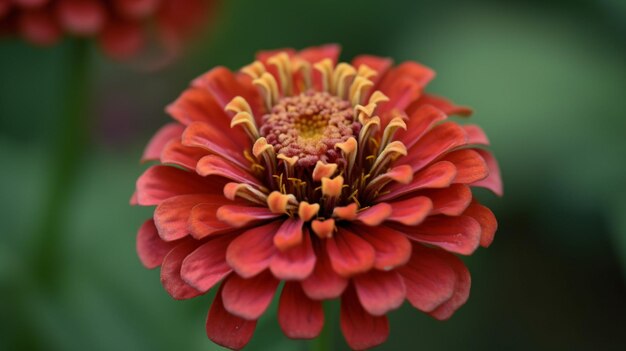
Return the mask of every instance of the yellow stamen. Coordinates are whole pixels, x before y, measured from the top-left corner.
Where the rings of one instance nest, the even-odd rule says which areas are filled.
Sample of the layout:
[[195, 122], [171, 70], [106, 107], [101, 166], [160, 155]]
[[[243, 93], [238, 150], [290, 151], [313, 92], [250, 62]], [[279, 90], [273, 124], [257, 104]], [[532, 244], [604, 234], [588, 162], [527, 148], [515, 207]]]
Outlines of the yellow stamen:
[[254, 62], [242, 68], [241, 71], [242, 72], [248, 75], [253, 79], [257, 79], [257, 78], [261, 77], [262, 74], [266, 72], [265, 66], [264, 66], [262, 62], [258, 61], [254, 61]]
[[274, 76], [269, 73], [265, 72], [260, 77], [253, 80], [253, 84], [257, 86], [261, 90], [261, 94], [263, 95], [266, 107], [269, 111], [273, 105], [279, 100], [280, 96], [278, 86]]
[[364, 64], [363, 64], [358, 67], [357, 75], [369, 79], [377, 75], [377, 72], [368, 66]]
[[329, 238], [333, 236], [335, 229], [335, 222], [333, 218], [325, 220], [313, 220], [311, 223], [311, 227], [317, 236], [323, 239], [324, 238]]
[[267, 199], [267, 205], [271, 212], [276, 213], [287, 213], [287, 211], [295, 208], [297, 204], [297, 201], [294, 195], [290, 194], [283, 194], [277, 191], [273, 191], [275, 192], [270, 193]]
[[[375, 116], [370, 118], [367, 122], [363, 124], [359, 134], [358, 144], [359, 146], [357, 160], [361, 161], [362, 160], [367, 147], [367, 143], [372, 137], [372, 136], [376, 134], [380, 127], [381, 122], [379, 116]], [[367, 160], [367, 157], [364, 158]]]
[[283, 52], [269, 58], [267, 62], [271, 65], [275, 66], [278, 72], [282, 90], [283, 94], [284, 95], [288, 96], [292, 95], [292, 80], [293, 74], [291, 66], [291, 61], [287, 53]]
[[344, 180], [343, 176], [339, 175], [334, 178], [323, 177], [321, 180], [322, 184], [322, 194], [329, 198], [336, 198], [340, 196], [343, 188]]
[[354, 137], [350, 137], [344, 142], [335, 144], [335, 148], [337, 148], [341, 150], [344, 158], [347, 162], [345, 169], [346, 178], [349, 179], [351, 178], [352, 170], [355, 164], [356, 156], [357, 156], [358, 144]]
[[311, 77], [312, 69], [310, 63], [304, 60], [298, 59], [293, 64], [294, 68], [294, 72], [301, 72], [304, 82], [304, 86], [300, 87], [300, 91], [306, 91], [312, 87]]
[[385, 102], [389, 101], [389, 99], [385, 94], [380, 91], [377, 90], [371, 95], [369, 99], [368, 104], [374, 103], [375, 104], [380, 104], [381, 102]]
[[231, 182], [225, 185], [224, 190], [224, 196], [230, 200], [234, 200], [238, 197], [242, 198], [261, 205], [265, 205], [267, 202], [267, 195], [252, 186], [248, 184]]
[[321, 61], [314, 64], [313, 67], [321, 73], [323, 86], [323, 91], [328, 92], [332, 84], [333, 65], [331, 59], [325, 59]]
[[347, 82], [353, 78], [356, 74], [356, 70], [350, 65], [346, 63], [339, 63], [336, 67], [333, 73], [332, 80], [330, 92], [335, 95], [345, 100], [347, 93]]
[[283, 161], [284, 169], [285, 167], [285, 174], [288, 179], [292, 177], [294, 173], [294, 168], [299, 158], [300, 157], [296, 156], [289, 157], [283, 154], [278, 154], [277, 158]]
[[385, 186], [393, 181], [397, 182], [401, 184], [406, 184], [410, 183], [413, 177], [413, 171], [409, 165], [401, 165], [396, 167], [395, 167], [384, 173], [376, 177], [370, 182], [366, 186], [365, 190], [366, 196], [370, 196], [375, 197]]
[[368, 104], [364, 106], [362, 105], [355, 105], [355, 112], [357, 119], [361, 124], [365, 124], [374, 114], [376, 109], [381, 102], [389, 101], [389, 98], [380, 91], [375, 91], [370, 97]]
[[231, 120], [230, 127], [232, 128], [236, 126], [241, 125], [246, 133], [251, 139], [253, 141], [257, 140], [260, 136], [257, 128], [256, 123], [253, 117], [249, 112], [241, 111], [236, 114]]
[[259, 137], [256, 141], [253, 146], [252, 150], [254, 155], [257, 159], [261, 159], [263, 154], [268, 153], [273, 155], [274, 153], [273, 147], [267, 141], [264, 137]]
[[275, 174], [276, 168], [276, 155], [273, 146], [267, 142], [267, 140], [263, 137], [259, 137], [256, 141], [253, 146], [252, 151], [255, 157], [259, 160], [263, 160], [266, 166], [269, 170], [270, 174]]
[[394, 141], [389, 143], [378, 156], [371, 169], [370, 174], [374, 177], [378, 175], [389, 164], [401, 155], [406, 156], [407, 150], [405, 146], [402, 142], [398, 141]]
[[322, 178], [326, 177], [330, 177], [336, 172], [338, 165], [333, 163], [325, 164], [321, 161], [317, 161], [316, 165], [312, 173], [312, 176], [314, 181], [318, 181], [322, 180]]
[[249, 104], [244, 98], [240, 96], [237, 96], [234, 98], [226, 105], [225, 110], [228, 111], [234, 112], [235, 114], [241, 112], [246, 112], [251, 115], [253, 115], [252, 110]]
[[359, 76], [357, 76], [354, 80], [350, 88], [349, 95], [349, 100], [352, 104], [354, 106], [361, 104], [362, 96], [365, 90], [373, 86], [373, 82], [366, 78]]
[[333, 216], [346, 220], [351, 221], [357, 218], [357, 213], [358, 207], [357, 203], [351, 203], [351, 204], [341, 207], [335, 207], [333, 211]]
[[400, 116], [396, 116], [388, 123], [383, 133], [383, 137], [379, 146], [379, 150], [381, 151], [390, 143], [394, 136], [397, 130], [401, 128], [401, 129], [406, 130], [407, 128], [406, 124]]
[[309, 204], [309, 203], [305, 201], [301, 201], [299, 205], [298, 214], [299, 218], [306, 222], [310, 220], [319, 213], [320, 205], [316, 203], [314, 204]]

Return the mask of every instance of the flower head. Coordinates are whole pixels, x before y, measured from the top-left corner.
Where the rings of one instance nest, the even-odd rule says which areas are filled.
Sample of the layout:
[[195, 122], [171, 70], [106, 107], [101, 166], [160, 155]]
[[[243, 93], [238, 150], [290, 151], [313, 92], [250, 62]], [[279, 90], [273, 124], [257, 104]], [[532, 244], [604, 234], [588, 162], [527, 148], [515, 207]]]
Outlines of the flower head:
[[166, 290], [176, 299], [192, 298], [220, 286], [205, 323], [208, 336], [216, 343], [234, 349], [242, 348], [252, 336], [257, 320], [268, 307], [282, 280], [277, 319], [286, 336], [293, 338], [315, 338], [324, 325], [323, 300], [341, 298], [340, 326], [349, 345], [358, 350], [381, 344], [390, 333], [386, 313], [399, 307], [405, 299], [414, 307], [438, 319], [446, 319], [469, 298], [470, 274], [456, 254], [467, 255], [492, 242], [497, 223], [491, 211], [473, 199], [471, 187], [485, 187], [500, 195], [501, 183], [498, 168], [492, 155], [485, 148], [488, 139], [478, 126], [453, 122], [448, 115], [468, 115], [471, 111], [423, 91], [435, 72], [416, 63], [406, 62], [394, 67], [390, 59], [361, 55], [349, 63], [337, 63], [339, 47], [329, 45], [296, 52], [290, 49], [259, 53], [256, 61], [234, 73], [220, 66], [199, 77], [167, 110], [177, 122], [164, 126], [148, 144], [143, 159], [160, 161], [140, 176], [132, 203], [156, 207], [154, 218], [145, 222], [137, 237], [138, 254], [147, 268], [161, 267], [161, 280]]
[[77, 0], [0, 0], [0, 32], [17, 33], [30, 43], [44, 46], [53, 45], [65, 35], [96, 38], [105, 53], [115, 59], [127, 59], [137, 55], [146, 47], [152, 32], [151, 28], [153, 24], [156, 41], [171, 55], [180, 50], [181, 43], [204, 21], [205, 14], [214, 1], [210, 0]]

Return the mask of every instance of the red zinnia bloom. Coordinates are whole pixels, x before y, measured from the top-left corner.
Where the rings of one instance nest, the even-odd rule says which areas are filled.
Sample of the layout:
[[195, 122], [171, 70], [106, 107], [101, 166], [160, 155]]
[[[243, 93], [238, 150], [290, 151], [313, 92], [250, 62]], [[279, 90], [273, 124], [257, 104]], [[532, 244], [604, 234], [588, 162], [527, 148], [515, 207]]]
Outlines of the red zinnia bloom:
[[220, 66], [197, 78], [166, 111], [177, 121], [162, 128], [147, 145], [143, 160], [159, 160], [140, 177], [131, 203], [156, 207], [154, 218], [145, 222], [137, 235], [137, 250], [142, 263], [150, 269], [161, 265], [161, 280], [168, 293], [177, 300], [196, 297], [221, 284], [206, 321], [207, 336], [216, 343], [237, 350], [251, 339], [257, 320], [268, 307], [281, 281], [285, 281], [278, 308], [278, 323], [289, 338], [315, 338], [325, 323], [321, 300], [341, 298], [340, 326], [350, 347], [363, 350], [385, 341], [389, 331], [386, 313], [399, 307], [405, 299], [414, 307], [438, 319], [446, 319], [469, 298], [470, 274], [456, 254], [468, 255], [492, 242], [497, 225], [492, 211], [473, 200], [471, 187], [485, 187], [500, 195], [502, 188], [495, 158], [484, 148], [489, 142], [481, 129], [474, 125], [460, 125], [448, 119], [448, 115], [470, 115], [470, 110], [423, 91], [435, 72], [412, 61], [393, 67], [391, 59], [361, 55], [350, 63], [337, 63], [339, 46], [329, 45], [296, 52], [290, 49], [259, 53], [257, 61], [234, 73]]
[[0, 0], [0, 30], [21, 35], [25, 40], [38, 45], [53, 45], [65, 34], [83, 37], [95, 37], [106, 54], [117, 59], [127, 59], [137, 55], [147, 44], [153, 26], [156, 40], [170, 56], [179, 51], [183, 41], [193, 33], [204, 21], [215, 0], [30, 0]]

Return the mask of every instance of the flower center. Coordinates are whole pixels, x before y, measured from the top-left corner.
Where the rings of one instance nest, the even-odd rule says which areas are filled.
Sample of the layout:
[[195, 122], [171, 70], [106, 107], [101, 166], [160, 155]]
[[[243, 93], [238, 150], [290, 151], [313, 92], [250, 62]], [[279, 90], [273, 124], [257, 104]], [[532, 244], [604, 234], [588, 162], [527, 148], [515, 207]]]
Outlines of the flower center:
[[307, 91], [296, 96], [282, 97], [272, 108], [271, 113], [264, 115], [260, 132], [274, 148], [276, 153], [289, 157], [298, 156], [297, 166], [306, 168], [314, 166], [318, 160], [331, 163], [343, 163], [340, 152], [335, 149], [335, 144], [344, 142], [352, 136], [358, 135], [361, 125], [355, 119], [351, 103], [326, 92]]

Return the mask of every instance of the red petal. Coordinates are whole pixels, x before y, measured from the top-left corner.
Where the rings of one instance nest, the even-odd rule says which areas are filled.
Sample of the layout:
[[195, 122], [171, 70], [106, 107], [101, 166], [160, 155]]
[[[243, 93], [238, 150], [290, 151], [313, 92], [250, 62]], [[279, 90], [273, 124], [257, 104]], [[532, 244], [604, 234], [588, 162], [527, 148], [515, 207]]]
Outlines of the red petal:
[[[385, 90], [379, 89], [389, 98], [389, 102], [381, 102], [377, 110], [381, 117], [381, 124], [386, 125], [391, 118], [392, 114], [389, 112], [396, 111], [405, 111], [406, 108], [421, 95], [423, 87], [418, 83], [409, 77], [397, 77], [393, 85], [385, 86]], [[381, 85], [384, 84], [385, 78]]]
[[190, 87], [182, 93], [180, 97], [166, 108], [166, 111], [182, 124], [189, 125], [195, 122], [203, 122], [216, 131], [227, 131], [227, 135], [223, 135], [220, 141], [225, 139], [229, 142], [225, 145], [234, 146], [239, 145], [242, 149], [250, 146], [249, 139], [243, 130], [239, 128], [232, 129], [230, 125], [231, 118], [217, 101], [214, 96], [203, 88]]
[[141, 160], [144, 161], [157, 160], [160, 158], [162, 150], [164, 149], [165, 145], [171, 141], [176, 139], [180, 139], [181, 135], [184, 130], [184, 126], [177, 123], [169, 123], [164, 126], [160, 129], [156, 133], [151, 139], [145, 149]]
[[163, 241], [159, 236], [153, 220], [149, 218], [141, 227], [138, 232], [136, 240], [136, 249], [141, 262], [146, 268], [151, 269], [160, 266], [168, 252], [172, 250], [178, 243], [168, 242]]
[[218, 129], [224, 130], [230, 127], [230, 118], [225, 111], [217, 102], [213, 95], [204, 89], [195, 87], [189, 87], [172, 103], [166, 107], [166, 112], [182, 124], [187, 125], [197, 122], [205, 122]]
[[226, 254], [226, 259], [229, 265], [242, 277], [247, 278], [257, 275], [268, 267], [272, 258], [277, 251], [273, 243], [272, 237], [278, 229], [281, 223], [279, 220], [268, 224], [250, 229], [237, 237], [228, 247]]
[[299, 246], [302, 242], [303, 238], [303, 221], [300, 219], [290, 218], [285, 220], [274, 237], [273, 239], [276, 246], [280, 251], [284, 251], [290, 249], [290, 248]]
[[408, 61], [401, 64], [391, 69], [384, 78], [378, 88], [390, 98], [389, 102], [381, 105], [379, 112], [382, 116], [386, 112], [395, 108], [401, 111], [403, 111], [420, 96], [425, 86], [433, 79], [435, 75], [434, 71], [427, 67], [421, 65], [417, 63]]
[[448, 251], [465, 255], [470, 255], [475, 251], [479, 244], [481, 232], [481, 228], [477, 221], [468, 216], [449, 217], [445, 216], [434, 216], [426, 219], [421, 225], [414, 227], [392, 225], [393, 228], [403, 233], [413, 240], [440, 247]]
[[222, 299], [223, 283], [216, 295], [207, 317], [206, 326], [206, 331], [208, 338], [217, 344], [230, 349], [237, 350], [242, 349], [251, 339], [255, 329], [257, 321], [249, 321], [238, 317], [225, 310]]
[[456, 115], [464, 116], [468, 116], [472, 114], [472, 109], [468, 107], [462, 106], [458, 106], [454, 105], [451, 101], [442, 97], [437, 96], [430, 94], [424, 94], [408, 109], [411, 111], [424, 105], [431, 105], [439, 109], [449, 116]]
[[340, 326], [343, 334], [350, 348], [357, 350], [367, 349], [381, 344], [387, 339], [389, 332], [389, 324], [386, 316], [373, 316], [367, 313], [360, 304], [353, 287], [351, 287], [343, 294], [341, 299], [340, 320]]
[[405, 185], [396, 183], [391, 185], [388, 193], [382, 195], [377, 198], [378, 201], [387, 201], [416, 191], [421, 189], [438, 188], [445, 188], [449, 186], [456, 176], [456, 168], [451, 162], [445, 161], [441, 161], [431, 165], [415, 174], [411, 182]]
[[410, 257], [411, 253], [411, 243], [406, 236], [402, 233], [385, 226], [371, 227], [355, 226], [353, 230], [359, 233], [363, 239], [367, 241], [375, 250], [375, 255], [374, 268], [381, 270], [389, 270], [402, 265], [406, 263]]
[[463, 214], [469, 216], [473, 218], [480, 224], [481, 228], [481, 233], [480, 244], [482, 247], [486, 247], [490, 246], [493, 241], [497, 227], [497, 221], [494, 215], [490, 209], [484, 206], [477, 203], [472, 203]]
[[408, 150], [407, 156], [401, 159], [401, 164], [410, 164], [414, 172], [421, 169], [433, 160], [451, 149], [464, 145], [467, 141], [467, 137], [464, 131], [458, 124], [450, 122], [446, 122], [435, 127], [421, 138], [413, 147]]
[[372, 270], [364, 274], [356, 276], [353, 279], [355, 288], [360, 302], [364, 309], [370, 314], [376, 316], [381, 316], [392, 310], [396, 309], [401, 306], [404, 300], [406, 291], [404, 283], [400, 275], [394, 271], [385, 272], [376, 270]]
[[406, 288], [406, 299], [416, 308], [425, 312], [430, 312], [451, 298], [454, 292], [457, 278], [455, 271], [451, 267], [449, 262], [455, 256], [439, 249], [427, 248], [419, 244], [415, 244], [413, 249], [413, 253], [408, 263], [404, 266], [398, 269], [404, 280]]
[[266, 207], [238, 206], [240, 205], [224, 205], [219, 208], [217, 212], [217, 218], [222, 221], [234, 227], [243, 227], [251, 223], [259, 222], [279, 217], [283, 214], [277, 214], [272, 212]]
[[369, 270], [373, 267], [375, 259], [375, 253], [374, 249], [367, 241], [345, 229], [339, 228], [338, 233], [333, 237], [326, 239], [326, 247], [333, 269], [340, 275], [346, 277], [365, 272]]
[[357, 215], [357, 220], [369, 226], [377, 226], [389, 217], [392, 213], [392, 209], [390, 205], [386, 203], [379, 203], [361, 211]]
[[321, 245], [316, 249], [317, 257], [317, 262], [312, 274], [301, 283], [303, 289], [307, 296], [316, 300], [333, 299], [339, 297], [345, 289], [348, 283], [347, 279], [340, 276], [333, 270], [327, 253], [324, 247]]
[[225, 309], [234, 315], [249, 320], [255, 320], [259, 318], [268, 307], [272, 300], [279, 282], [267, 271], [249, 279], [242, 278], [235, 274], [232, 275], [225, 281], [222, 293], [222, 297]]
[[270, 263], [270, 269], [276, 278], [283, 280], [302, 280], [311, 275], [315, 267], [316, 259], [309, 232], [305, 229], [302, 241], [299, 245], [291, 248], [285, 251], [280, 251], [276, 254], [275, 254]]
[[191, 235], [196, 239], [201, 239], [211, 235], [220, 234], [233, 229], [233, 227], [228, 224], [221, 221], [217, 218], [217, 212], [225, 200], [222, 197], [221, 202], [207, 203], [202, 203], [198, 204], [192, 208], [188, 220], [187, 227]]
[[219, 176], [241, 183], [245, 183], [261, 187], [261, 185], [257, 179], [247, 171], [236, 166], [220, 156], [212, 155], [207, 155], [198, 161], [196, 168], [197, 173], [202, 176], [214, 175]]
[[185, 282], [199, 291], [206, 292], [226, 276], [232, 271], [231, 267], [226, 263], [226, 251], [227, 247], [234, 238], [229, 235], [223, 236], [210, 240], [203, 244], [186, 257], [183, 262], [181, 268], [181, 277]]
[[457, 216], [463, 213], [472, 201], [472, 193], [468, 186], [460, 184], [455, 184], [447, 188], [426, 190], [421, 193], [421, 194], [430, 198], [433, 204], [433, 208], [430, 215], [443, 214], [450, 216]]
[[490, 152], [483, 150], [476, 150], [483, 158], [486, 162], [489, 170], [489, 175], [484, 179], [480, 181], [473, 183], [472, 186], [482, 187], [486, 188], [490, 190], [494, 193], [499, 196], [503, 196], [503, 188], [499, 166], [496, 160]]
[[[353, 66], [358, 69], [361, 65], [365, 65], [371, 69], [377, 72], [376, 76], [369, 78], [374, 84], [374, 88], [371, 90], [376, 89], [376, 85], [381, 81], [392, 65], [394, 61], [389, 58], [367, 55], [362, 55], [354, 58], [352, 62]], [[367, 95], [366, 98], [370, 98]]]
[[341, 49], [340, 45], [336, 44], [327, 44], [321, 46], [313, 47], [309, 47], [302, 50], [297, 54], [298, 57], [307, 61], [311, 63], [316, 63], [328, 58], [335, 64], [337, 63]]
[[485, 161], [477, 151], [470, 149], [463, 149], [461, 150], [454, 151], [446, 155], [443, 159], [454, 164], [457, 170], [457, 173], [453, 183], [461, 183], [466, 184], [475, 182], [483, 179], [487, 177], [489, 172]]
[[225, 130], [211, 128], [211, 126], [202, 122], [194, 122], [188, 126], [182, 136], [182, 143], [186, 146], [197, 147], [205, 149], [213, 154], [218, 155], [244, 169], [248, 168], [248, 162], [243, 156], [242, 152], [245, 148], [245, 145], [238, 145], [233, 143], [232, 139], [228, 138], [231, 129]]
[[183, 260], [193, 251], [197, 248], [198, 243], [193, 241], [181, 243], [168, 253], [163, 262], [161, 268], [161, 282], [166, 291], [175, 299], [179, 300], [192, 298], [204, 294], [186, 283], [181, 277], [181, 268]]
[[184, 237], [189, 234], [188, 223], [192, 208], [201, 203], [219, 203], [224, 201], [223, 197], [219, 195], [199, 194], [194, 194], [190, 195], [181, 195], [170, 198], [160, 203], [156, 209], [154, 215], [154, 220], [160, 236], [164, 241], [173, 241]]
[[199, 176], [197, 174], [188, 172], [175, 167], [158, 165], [148, 168], [138, 179], [136, 184], [137, 188], [137, 204], [145, 206], [157, 205], [162, 201], [174, 196], [187, 194], [200, 193], [221, 193], [225, 183], [206, 179]]
[[431, 69], [427, 67], [412, 61], [406, 61], [397, 66], [391, 70], [385, 78], [385, 81], [381, 85], [381, 90], [383, 90], [382, 87], [388, 85], [393, 85], [398, 77], [408, 77], [412, 79], [417, 82], [420, 86], [424, 87], [435, 77], [435, 72]]
[[287, 337], [294, 339], [311, 339], [317, 337], [320, 333], [324, 324], [324, 313], [321, 302], [309, 299], [301, 288], [300, 284], [293, 282], [286, 282], [281, 293], [278, 309], [278, 321], [282, 330]]
[[131, 206], [135, 206], [138, 205], [137, 194], [137, 193], [138, 192], [134, 191], [130, 198], [129, 203]]
[[266, 65], [267, 67], [267, 63], [268, 59], [276, 55], [284, 52], [285, 54], [286, 52], [289, 57], [292, 57], [296, 55], [296, 50], [292, 48], [281, 48], [277, 49], [269, 50], [264, 50], [257, 52], [255, 56], [256, 60], [260, 61]]
[[216, 67], [203, 75], [195, 79], [191, 84], [195, 87], [200, 87], [209, 91], [215, 98], [218, 104], [223, 109], [234, 97], [239, 96], [243, 97], [251, 106], [254, 115], [259, 118], [263, 115], [262, 103], [258, 92], [254, 86], [247, 80], [238, 79], [238, 77], [225, 67]]
[[466, 302], [469, 296], [471, 285], [471, 277], [469, 271], [461, 260], [453, 255], [447, 255], [446, 257], [447, 263], [454, 271], [456, 275], [456, 279], [454, 292], [451, 298], [431, 312], [429, 314], [433, 317], [439, 320], [444, 320], [450, 318], [456, 310]]
[[391, 202], [392, 210], [392, 215], [387, 219], [390, 221], [394, 221], [406, 225], [412, 226], [420, 224], [429, 214], [434, 206], [432, 202], [427, 196], [419, 196], [400, 201]]
[[428, 131], [438, 122], [445, 120], [447, 117], [442, 111], [430, 105], [422, 106], [409, 116], [407, 123], [407, 129], [402, 131], [402, 129], [397, 132], [397, 139], [403, 142], [407, 149], [409, 149]]
[[464, 129], [468, 136], [468, 144], [481, 145], [490, 145], [489, 141], [486, 135], [483, 130], [479, 126], [471, 124], [462, 125]]
[[172, 140], [167, 144], [166, 144], [160, 155], [160, 159], [163, 164], [171, 164], [181, 166], [191, 171], [195, 171], [198, 161], [208, 153], [205, 149], [184, 146], [180, 140]]

